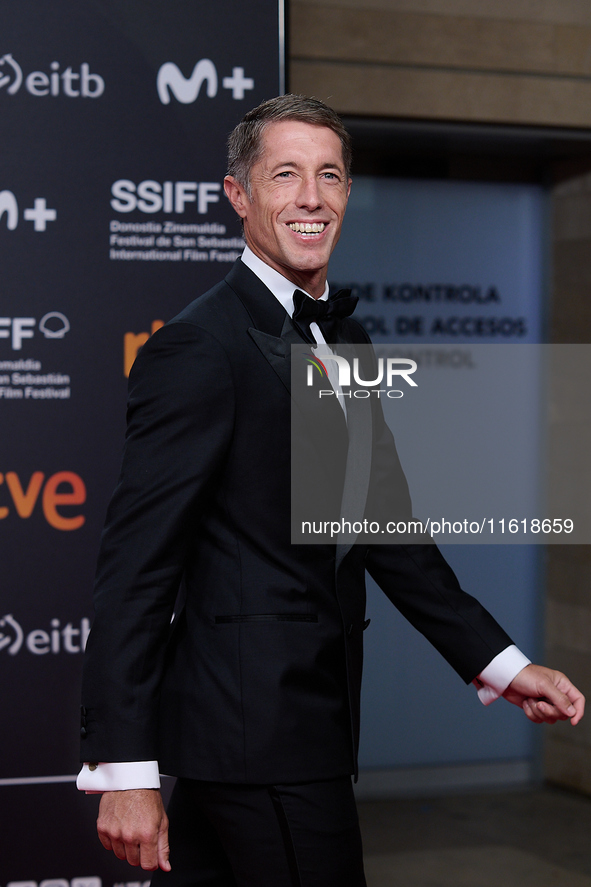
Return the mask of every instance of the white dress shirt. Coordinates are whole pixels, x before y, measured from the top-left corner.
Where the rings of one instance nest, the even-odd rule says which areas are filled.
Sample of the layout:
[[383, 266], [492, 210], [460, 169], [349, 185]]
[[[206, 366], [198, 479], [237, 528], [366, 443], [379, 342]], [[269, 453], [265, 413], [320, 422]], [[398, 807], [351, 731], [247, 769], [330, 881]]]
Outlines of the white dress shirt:
[[[77, 778], [77, 788], [90, 793], [114, 790], [145, 789], [160, 788], [158, 761], [141, 761], [137, 762], [109, 762], [85, 763]], [[473, 682], [476, 687], [479, 698], [486, 705], [499, 698], [515, 677], [530, 661], [515, 645], [511, 645], [496, 656]], [[242, 260], [270, 290], [291, 317], [294, 311], [293, 294], [296, 288], [292, 282], [258, 258], [247, 246], [242, 254]], [[311, 322], [310, 330], [320, 349], [328, 347], [320, 329], [316, 323]], [[338, 398], [339, 390], [337, 378], [331, 379], [329, 373], [329, 378]], [[320, 298], [324, 300], [328, 299], [329, 287], [327, 282], [324, 292]], [[341, 395], [339, 402], [346, 413], [344, 399]], [[329, 368], [333, 366], [333, 361], [328, 361]], [[319, 349], [313, 349], [316, 354]]]

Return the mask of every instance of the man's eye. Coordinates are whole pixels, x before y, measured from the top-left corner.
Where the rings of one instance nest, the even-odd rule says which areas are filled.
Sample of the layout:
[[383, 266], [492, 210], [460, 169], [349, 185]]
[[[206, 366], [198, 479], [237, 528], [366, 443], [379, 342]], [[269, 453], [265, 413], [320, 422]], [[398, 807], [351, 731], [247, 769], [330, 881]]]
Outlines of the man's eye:
[[278, 174], [278, 177], [285, 178], [287, 178], [291, 176], [293, 174], [289, 171], [283, 171]]
[[332, 172], [327, 172], [325, 173], [324, 174], [324, 178], [331, 180], [335, 180], [338, 178], [337, 174], [336, 174]]

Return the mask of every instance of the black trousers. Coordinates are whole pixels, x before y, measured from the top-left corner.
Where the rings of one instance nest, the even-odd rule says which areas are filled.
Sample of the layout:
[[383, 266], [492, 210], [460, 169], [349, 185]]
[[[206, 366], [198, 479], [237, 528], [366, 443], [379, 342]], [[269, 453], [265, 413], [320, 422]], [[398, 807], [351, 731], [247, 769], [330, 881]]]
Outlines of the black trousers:
[[224, 784], [178, 779], [169, 804], [171, 863], [171, 873], [155, 872], [151, 887], [365, 887], [359, 826], [351, 780], [348, 776], [323, 782], [272, 786]]

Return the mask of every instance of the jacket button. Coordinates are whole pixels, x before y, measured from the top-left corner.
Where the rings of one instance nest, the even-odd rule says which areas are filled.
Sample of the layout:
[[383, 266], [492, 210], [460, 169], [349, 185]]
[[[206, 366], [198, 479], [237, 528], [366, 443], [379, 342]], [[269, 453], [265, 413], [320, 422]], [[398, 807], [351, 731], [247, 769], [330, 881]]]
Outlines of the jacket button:
[[85, 738], [87, 734], [87, 731], [85, 727], [83, 726], [80, 731], [80, 734], [82, 738]]

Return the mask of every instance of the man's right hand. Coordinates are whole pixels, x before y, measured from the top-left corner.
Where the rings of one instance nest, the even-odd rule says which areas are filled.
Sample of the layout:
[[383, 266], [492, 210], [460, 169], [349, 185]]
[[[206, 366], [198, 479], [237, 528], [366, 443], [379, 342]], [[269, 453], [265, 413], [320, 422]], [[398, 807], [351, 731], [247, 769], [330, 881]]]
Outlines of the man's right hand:
[[123, 791], [112, 791], [104, 792], [101, 798], [97, 823], [97, 831], [102, 844], [108, 850], [112, 850], [119, 859], [127, 860], [130, 864], [151, 871], [159, 868], [165, 871], [170, 871], [168, 835], [168, 821], [160, 791], [153, 789], [134, 789]]

